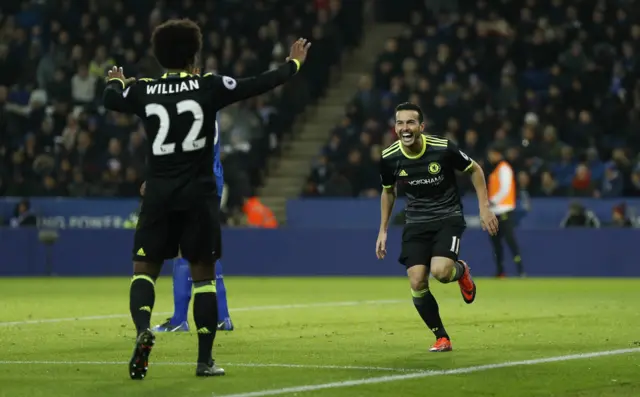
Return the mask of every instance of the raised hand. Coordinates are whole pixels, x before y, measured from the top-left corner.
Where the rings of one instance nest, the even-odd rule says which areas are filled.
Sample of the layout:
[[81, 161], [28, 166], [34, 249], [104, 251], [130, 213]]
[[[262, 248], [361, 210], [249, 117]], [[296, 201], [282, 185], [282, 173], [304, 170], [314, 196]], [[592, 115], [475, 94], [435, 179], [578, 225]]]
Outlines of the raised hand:
[[109, 70], [107, 74], [107, 78], [108, 80], [113, 79], [118, 79], [124, 82], [125, 86], [137, 80], [134, 78], [128, 78], [128, 79], [124, 76], [123, 69], [122, 67], [113, 66], [111, 70]]
[[295, 41], [291, 47], [289, 56], [285, 59], [288, 61], [294, 59], [298, 61], [302, 64], [305, 62], [309, 48], [312, 44], [303, 38], [299, 38], [299, 39]]

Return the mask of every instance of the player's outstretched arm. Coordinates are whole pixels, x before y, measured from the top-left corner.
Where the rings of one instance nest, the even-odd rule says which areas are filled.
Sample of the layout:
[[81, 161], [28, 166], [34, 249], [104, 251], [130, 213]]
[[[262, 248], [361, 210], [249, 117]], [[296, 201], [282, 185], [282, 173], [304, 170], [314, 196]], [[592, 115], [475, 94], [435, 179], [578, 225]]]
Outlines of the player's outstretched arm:
[[488, 198], [488, 193], [486, 185], [486, 180], [484, 176], [484, 172], [479, 164], [472, 160], [472, 164], [471, 165], [466, 172], [470, 173], [472, 183], [476, 191], [479, 204], [481, 208], [485, 207], [490, 209], [490, 202]]
[[481, 222], [483, 229], [487, 230], [491, 235], [495, 235], [498, 231], [498, 222], [496, 217], [491, 210], [491, 205], [488, 196], [486, 181], [483, 170], [479, 164], [472, 160], [472, 164], [467, 171], [471, 173], [471, 180], [476, 192], [479, 204]]
[[389, 166], [383, 158], [380, 162], [380, 176], [383, 187], [382, 185], [380, 216], [380, 225], [379, 232], [376, 244], [376, 255], [378, 259], [383, 259], [386, 255], [386, 250], [387, 232], [397, 194], [395, 186], [395, 176], [392, 167]]
[[268, 71], [260, 75], [252, 77], [237, 80], [227, 76], [220, 76], [213, 74], [208, 74], [203, 77], [211, 79], [216, 100], [221, 108], [233, 103], [252, 97], [260, 95], [278, 86], [283, 84], [296, 74], [305, 62], [308, 50], [311, 45], [306, 39], [301, 38], [292, 45], [290, 53], [286, 63], [274, 70]]
[[135, 114], [135, 108], [133, 105], [133, 95], [130, 95], [131, 84], [136, 80], [133, 78], [125, 79], [122, 68], [114, 66], [111, 70], [109, 70], [106, 78], [107, 83], [103, 93], [103, 105], [106, 109], [122, 113]]
[[478, 200], [482, 227], [492, 235], [496, 234], [498, 230], [498, 223], [497, 219], [491, 210], [490, 204], [484, 172], [479, 164], [472, 159], [463, 152], [452, 142], [448, 140], [447, 149], [455, 169], [459, 171], [471, 174], [471, 180], [476, 192]]
[[387, 251], [386, 249], [387, 233], [390, 220], [396, 198], [396, 194], [395, 185], [390, 187], [383, 187], [381, 195], [381, 216], [379, 232], [376, 244], [376, 254], [379, 259], [383, 259], [386, 255]]

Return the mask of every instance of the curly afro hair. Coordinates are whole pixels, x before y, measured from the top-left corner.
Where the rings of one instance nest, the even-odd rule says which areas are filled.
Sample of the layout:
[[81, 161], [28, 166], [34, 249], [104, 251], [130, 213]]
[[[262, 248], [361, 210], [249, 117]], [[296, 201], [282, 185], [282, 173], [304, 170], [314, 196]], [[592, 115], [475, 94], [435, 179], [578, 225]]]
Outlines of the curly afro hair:
[[186, 69], [191, 66], [195, 66], [196, 59], [202, 48], [202, 33], [199, 27], [194, 21], [187, 19], [173, 19], [165, 22], [154, 29], [151, 40], [153, 54], [161, 66], [166, 69]]

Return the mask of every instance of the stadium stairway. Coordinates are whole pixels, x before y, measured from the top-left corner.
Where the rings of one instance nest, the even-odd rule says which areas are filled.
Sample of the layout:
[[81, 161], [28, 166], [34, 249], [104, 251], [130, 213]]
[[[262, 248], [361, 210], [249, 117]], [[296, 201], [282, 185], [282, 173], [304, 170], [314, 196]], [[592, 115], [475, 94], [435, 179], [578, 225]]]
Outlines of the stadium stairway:
[[294, 133], [288, 142], [283, 142], [283, 154], [271, 164], [263, 186], [258, 192], [263, 203], [272, 209], [280, 225], [286, 224], [286, 201], [299, 196], [311, 170], [312, 161], [328, 141], [329, 134], [345, 113], [345, 107], [356, 91], [361, 76], [371, 72], [377, 55], [382, 51], [387, 38], [399, 35], [402, 29], [401, 24], [378, 24], [370, 23], [366, 25], [361, 46], [343, 58], [341, 70], [337, 76], [333, 78], [325, 96], [319, 100], [315, 106], [306, 111], [294, 127]]

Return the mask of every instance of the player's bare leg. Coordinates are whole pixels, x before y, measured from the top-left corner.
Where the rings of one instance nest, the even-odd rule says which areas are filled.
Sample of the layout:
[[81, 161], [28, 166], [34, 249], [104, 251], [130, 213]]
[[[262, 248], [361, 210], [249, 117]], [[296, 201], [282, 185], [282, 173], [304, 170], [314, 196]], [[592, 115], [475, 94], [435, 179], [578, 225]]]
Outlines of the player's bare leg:
[[155, 342], [155, 337], [150, 329], [150, 321], [155, 299], [155, 282], [161, 270], [162, 264], [141, 262], [136, 261], [133, 265], [134, 269], [134, 275], [131, 282], [130, 291], [130, 310], [133, 321], [136, 327], [137, 335], [135, 347], [129, 365], [129, 374], [132, 380], [141, 380], [145, 378], [148, 368], [148, 359]]
[[225, 375], [224, 369], [217, 366], [212, 356], [212, 351], [217, 329], [217, 323], [218, 315], [216, 289], [215, 268], [215, 259], [212, 263], [198, 262], [191, 263], [191, 272], [193, 283], [193, 313], [198, 335], [198, 356], [197, 361], [196, 376], [204, 377]]
[[438, 304], [435, 298], [429, 290], [428, 280], [429, 272], [426, 265], [414, 265], [407, 269], [414, 305], [419, 314], [427, 326], [434, 334], [436, 338], [436, 343], [430, 347], [429, 351], [434, 352], [452, 351], [450, 339], [443, 325], [440, 317]]
[[453, 259], [445, 257], [433, 257], [431, 261], [431, 274], [442, 283], [449, 283], [454, 281], [458, 282], [463, 299], [465, 303], [470, 304], [475, 300], [476, 294], [476, 286], [471, 276], [470, 269], [466, 262], [460, 260], [454, 261]]

